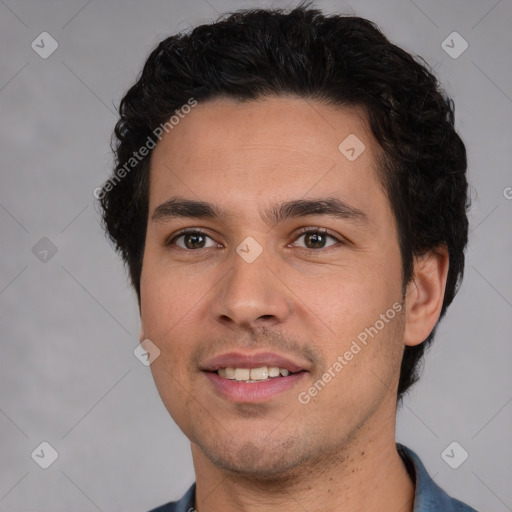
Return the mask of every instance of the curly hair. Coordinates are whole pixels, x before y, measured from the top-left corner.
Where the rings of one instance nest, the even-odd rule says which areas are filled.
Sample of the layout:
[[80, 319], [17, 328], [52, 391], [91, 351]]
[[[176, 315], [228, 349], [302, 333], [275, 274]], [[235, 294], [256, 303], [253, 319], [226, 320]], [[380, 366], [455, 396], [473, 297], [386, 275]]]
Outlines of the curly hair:
[[[413, 276], [413, 257], [437, 247], [446, 246], [449, 256], [449, 269], [441, 314], [442, 318], [457, 292], [464, 270], [464, 255], [468, 234], [467, 211], [469, 207], [466, 174], [467, 163], [465, 146], [454, 127], [454, 105], [420, 56], [413, 56], [390, 42], [373, 22], [360, 17], [325, 14], [302, 4], [290, 11], [260, 9], [239, 11], [223, 16], [213, 23], [199, 26], [189, 32], [168, 37], [152, 51], [139, 78], [122, 99], [119, 109], [120, 118], [115, 127], [113, 148], [116, 158], [115, 170], [98, 195], [100, 202], [104, 227], [126, 264], [140, 304], [140, 285], [148, 209], [150, 150], [126, 172], [126, 164], [151, 138], [154, 131], [192, 98], [199, 102], [224, 96], [243, 101], [269, 96], [290, 95], [334, 105], [361, 107], [366, 114], [372, 133], [380, 146], [379, 177], [396, 220], [403, 272], [403, 291]], [[398, 399], [419, 377], [419, 364], [435, 333], [435, 329], [421, 345], [404, 348], [398, 391]]]

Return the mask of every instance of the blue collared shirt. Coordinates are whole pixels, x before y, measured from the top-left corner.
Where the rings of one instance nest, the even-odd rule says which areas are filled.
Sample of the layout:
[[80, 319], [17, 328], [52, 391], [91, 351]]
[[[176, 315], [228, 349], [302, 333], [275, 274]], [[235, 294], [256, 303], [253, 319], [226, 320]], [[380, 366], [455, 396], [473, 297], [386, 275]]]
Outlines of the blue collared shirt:
[[[476, 512], [476, 510], [456, 499], [452, 498], [435, 483], [429, 475], [418, 456], [411, 450], [401, 444], [397, 444], [397, 449], [405, 464], [415, 484], [415, 496], [413, 512]], [[179, 501], [166, 504], [149, 511], [151, 512], [195, 512], [195, 482]]]

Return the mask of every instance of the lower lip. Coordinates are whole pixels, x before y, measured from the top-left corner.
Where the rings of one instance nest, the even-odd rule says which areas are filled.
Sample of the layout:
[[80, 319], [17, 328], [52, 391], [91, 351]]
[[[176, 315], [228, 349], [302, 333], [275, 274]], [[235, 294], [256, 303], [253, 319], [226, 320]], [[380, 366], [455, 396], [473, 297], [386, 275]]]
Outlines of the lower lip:
[[224, 378], [213, 372], [204, 372], [207, 377], [217, 391], [230, 401], [238, 403], [261, 403], [270, 399], [276, 395], [292, 388], [308, 373], [303, 371], [283, 377], [270, 378], [264, 381], [249, 383]]

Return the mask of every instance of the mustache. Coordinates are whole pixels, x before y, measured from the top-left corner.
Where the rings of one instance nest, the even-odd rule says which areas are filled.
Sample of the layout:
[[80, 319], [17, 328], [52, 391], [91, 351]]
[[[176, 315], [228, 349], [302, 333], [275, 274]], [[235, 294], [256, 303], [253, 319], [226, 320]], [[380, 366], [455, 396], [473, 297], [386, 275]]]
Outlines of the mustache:
[[237, 336], [232, 333], [226, 333], [226, 335], [208, 337], [196, 348], [192, 354], [191, 359], [192, 367], [197, 368], [200, 364], [200, 362], [222, 353], [240, 350], [259, 349], [263, 351], [276, 352], [292, 357], [295, 355], [315, 366], [325, 366], [325, 360], [320, 351], [313, 342], [300, 341], [292, 337], [286, 336], [277, 330], [266, 327], [254, 329], [249, 333], [241, 334]]

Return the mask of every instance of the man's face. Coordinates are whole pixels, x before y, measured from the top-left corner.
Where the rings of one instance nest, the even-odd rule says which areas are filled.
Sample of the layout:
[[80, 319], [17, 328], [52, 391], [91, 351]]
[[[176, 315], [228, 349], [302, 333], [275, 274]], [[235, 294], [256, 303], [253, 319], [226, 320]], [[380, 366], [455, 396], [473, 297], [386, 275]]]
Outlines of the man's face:
[[[398, 313], [402, 300], [401, 261], [394, 218], [376, 172], [376, 144], [362, 115], [353, 109], [343, 109], [294, 98], [273, 98], [244, 103], [223, 99], [198, 104], [155, 148], [151, 161], [149, 214], [141, 283], [141, 312], [143, 336], [158, 346], [162, 354], [150, 365], [160, 396], [172, 417], [198, 450], [219, 467], [253, 475], [275, 475], [325, 457], [357, 439], [377, 439], [380, 433], [394, 428], [396, 394], [403, 344], [403, 312]], [[157, 208], [171, 199], [206, 202], [218, 209], [220, 217], [206, 215], [206, 208], [191, 210], [177, 205]], [[312, 209], [308, 201], [330, 201], [330, 207], [338, 200], [344, 208], [337, 214]], [[247, 369], [264, 367], [292, 370], [293, 374], [247, 382], [266, 377], [264, 368], [251, 373]], [[366, 146], [362, 154], [353, 137], [338, 147], [352, 133]], [[179, 236], [185, 227], [193, 232]]]

